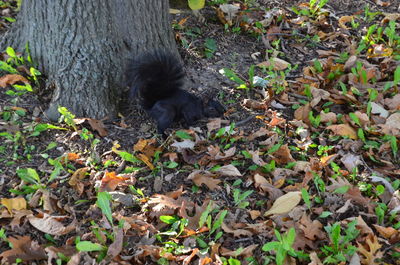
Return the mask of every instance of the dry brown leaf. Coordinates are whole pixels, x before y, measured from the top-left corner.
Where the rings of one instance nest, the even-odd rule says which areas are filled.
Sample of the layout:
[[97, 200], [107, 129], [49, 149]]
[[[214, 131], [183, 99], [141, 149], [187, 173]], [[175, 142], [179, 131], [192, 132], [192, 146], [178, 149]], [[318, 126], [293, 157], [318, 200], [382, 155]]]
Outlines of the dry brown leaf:
[[391, 98], [385, 98], [384, 103], [385, 101], [385, 105], [389, 108], [388, 109], [392, 111], [400, 110], [400, 94], [397, 94]]
[[74, 186], [76, 185], [78, 181], [83, 180], [86, 176], [87, 171], [91, 168], [88, 167], [82, 167], [84, 168], [80, 168], [75, 171], [68, 182], [70, 184], [68, 185]]
[[229, 164], [216, 169], [216, 170], [212, 171], [218, 173], [223, 176], [228, 176], [237, 177], [242, 176], [242, 175], [238, 169], [234, 166], [230, 164]]
[[139, 139], [139, 140], [134, 146], [133, 150], [136, 151], [140, 151], [142, 152], [148, 144], [148, 140], [146, 139]]
[[12, 214], [12, 210], [25, 210], [27, 206], [27, 203], [25, 199], [26, 198], [20, 197], [16, 198], [9, 198], [11, 199], [3, 198], [1, 200], [1, 204], [6, 207], [10, 214]]
[[315, 107], [321, 100], [325, 100], [329, 99], [330, 95], [331, 94], [327, 91], [323, 89], [319, 89], [314, 87], [311, 87], [311, 91], [313, 98], [310, 104], [311, 107]]
[[184, 149], [193, 149], [195, 145], [196, 144], [192, 141], [188, 139], [186, 139], [180, 142], [176, 141], [175, 140], [173, 144], [171, 144], [172, 147], [176, 147], [177, 148], [177, 152], [181, 153]]
[[382, 24], [385, 24], [390, 22], [391, 21], [395, 21], [399, 19], [400, 17], [400, 13], [383, 13], [384, 17], [385, 16], [381, 21]]
[[261, 159], [259, 155], [259, 151], [257, 150], [253, 151], [247, 151], [252, 155], [252, 159], [253, 163], [254, 163], [259, 166], [263, 166], [267, 163]]
[[352, 139], [358, 139], [357, 132], [350, 126], [346, 124], [340, 124], [336, 125], [331, 125], [326, 128], [334, 132], [334, 134], [341, 136], [346, 136]]
[[210, 146], [206, 149], [208, 149], [208, 152], [212, 160], [221, 160], [232, 157], [235, 153], [236, 151], [236, 147], [233, 147], [229, 149], [222, 152], [220, 151], [220, 147], [218, 146]]
[[400, 136], [400, 113], [398, 112], [391, 114], [386, 120], [386, 123], [380, 127], [382, 127], [382, 132], [385, 134], [389, 134], [395, 136]]
[[52, 235], [58, 235], [56, 236], [64, 235], [74, 230], [75, 230], [75, 225], [76, 221], [75, 220], [70, 224], [68, 226], [64, 226], [59, 220], [67, 218], [66, 216], [59, 217], [53, 216], [51, 216], [45, 213], [42, 215], [44, 216], [36, 217], [32, 215], [27, 216], [28, 219], [31, 225], [42, 232]]
[[217, 185], [222, 182], [220, 181], [222, 180], [216, 179], [214, 178], [215, 174], [213, 174], [207, 171], [196, 170], [190, 174], [187, 179], [189, 179], [193, 181], [196, 185], [200, 187], [203, 183], [204, 184], [211, 190], [218, 189], [222, 188]]
[[103, 122], [100, 120], [89, 118], [88, 117], [88, 122], [92, 129], [97, 131], [101, 137], [104, 137], [108, 135], [108, 133]]
[[264, 102], [256, 101], [258, 100], [248, 99], [244, 99], [243, 101], [243, 105], [248, 108], [254, 110], [262, 110], [267, 108], [267, 106]]
[[213, 131], [213, 130], [217, 130], [221, 128], [221, 122], [222, 122], [221, 118], [214, 118], [216, 119], [211, 119], [207, 124], [207, 129], [209, 133]]
[[253, 133], [247, 137], [249, 141], [252, 141], [257, 138], [260, 137], [267, 135], [269, 132], [269, 130], [264, 127], [262, 127], [258, 129], [259, 130]]
[[271, 66], [272, 65], [274, 70], [276, 70], [280, 71], [286, 69], [291, 64], [286, 61], [276, 57], [273, 58], [272, 58], [268, 61], [266, 61], [262, 62], [256, 65], [259, 67], [265, 67], [267, 68]]
[[348, 29], [349, 29], [345, 24], [350, 22], [355, 18], [352, 16], [343, 16], [339, 18], [338, 22], [340, 27], [347, 30]]
[[309, 118], [309, 114], [311, 110], [310, 104], [308, 102], [306, 105], [302, 106], [295, 111], [294, 116], [296, 120], [302, 121], [306, 123], [306, 124], [310, 124]]
[[297, 191], [293, 191], [295, 192], [289, 192], [284, 195], [280, 197], [274, 202], [272, 206], [264, 215], [265, 216], [277, 214], [285, 214], [289, 212], [296, 206], [300, 203], [301, 199], [301, 192]]
[[13, 246], [11, 250], [6, 250], [0, 254], [0, 258], [1, 264], [14, 264], [18, 258], [23, 261], [44, 260], [48, 258], [44, 250], [36, 241], [32, 241], [29, 236], [16, 236], [15, 238], [11, 237], [7, 238], [12, 245]]
[[121, 252], [123, 248], [123, 244], [124, 232], [122, 228], [118, 228], [115, 234], [114, 240], [112, 244], [108, 246], [107, 255], [110, 259], [112, 259], [121, 253]]
[[228, 226], [223, 222], [222, 223], [221, 227], [224, 232], [231, 234], [233, 234], [234, 237], [239, 237], [244, 236], [249, 237], [253, 235], [254, 234], [250, 231], [245, 229], [233, 229]]
[[373, 234], [369, 234], [366, 240], [367, 245], [364, 245], [357, 242], [358, 246], [358, 252], [360, 252], [364, 257], [362, 260], [362, 264], [377, 265], [382, 263], [376, 263], [375, 260], [382, 257], [382, 252], [378, 250], [383, 246], [378, 242], [378, 241], [377, 237]]
[[385, 227], [374, 224], [373, 225], [380, 235], [387, 239], [389, 239], [395, 235], [400, 234], [400, 231], [391, 227]]
[[148, 157], [144, 154], [137, 154], [137, 157], [144, 163], [148, 166], [150, 170], [153, 170], [155, 168], [153, 164], [151, 162], [149, 157]]
[[326, 123], [330, 122], [332, 123], [336, 123], [337, 121], [337, 116], [334, 112], [330, 112], [326, 113], [323, 111], [320, 112], [321, 122]]
[[224, 248], [221, 249], [221, 255], [224, 256], [234, 257], [238, 257], [243, 256], [241, 257], [245, 258], [253, 256], [253, 251], [259, 246], [256, 244], [252, 244], [242, 249], [238, 253], [238, 250], [231, 250]]
[[295, 161], [292, 156], [289, 149], [287, 144], [283, 145], [281, 145], [279, 149], [276, 152], [272, 153], [273, 158], [277, 163], [278, 164], [282, 165], [286, 165], [287, 163]]
[[18, 74], [8, 74], [1, 77], [0, 78], [0, 87], [3, 88], [4, 88], [10, 85], [13, 85], [19, 82], [22, 82], [26, 84], [29, 84], [29, 81], [24, 77]]
[[304, 213], [301, 219], [300, 218], [300, 223], [299, 228], [304, 231], [304, 236], [309, 239], [315, 241], [313, 240], [319, 239], [321, 240], [326, 238], [324, 231], [322, 230], [323, 226], [318, 220], [311, 220], [310, 216], [309, 216]]

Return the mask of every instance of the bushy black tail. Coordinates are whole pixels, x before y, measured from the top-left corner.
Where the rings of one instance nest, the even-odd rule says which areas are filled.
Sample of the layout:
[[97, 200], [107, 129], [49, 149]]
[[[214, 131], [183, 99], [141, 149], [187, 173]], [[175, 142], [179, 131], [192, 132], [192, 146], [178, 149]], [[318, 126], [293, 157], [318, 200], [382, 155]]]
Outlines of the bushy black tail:
[[185, 74], [183, 67], [177, 57], [170, 53], [160, 50], [156, 50], [139, 56], [129, 63], [126, 74], [126, 79], [131, 90], [131, 95], [139, 96], [145, 109], [150, 109], [158, 101], [169, 97], [183, 86]]

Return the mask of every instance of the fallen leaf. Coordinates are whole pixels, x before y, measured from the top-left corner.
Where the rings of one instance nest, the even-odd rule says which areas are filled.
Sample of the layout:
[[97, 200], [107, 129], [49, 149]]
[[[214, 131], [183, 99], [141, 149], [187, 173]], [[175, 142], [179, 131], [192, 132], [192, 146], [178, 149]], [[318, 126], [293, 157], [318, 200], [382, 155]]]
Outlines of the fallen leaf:
[[300, 203], [301, 199], [301, 192], [297, 191], [293, 191], [295, 192], [289, 192], [284, 195], [280, 197], [274, 202], [272, 206], [264, 215], [265, 216], [277, 214], [285, 214], [289, 212], [296, 206]]
[[276, 70], [281, 71], [289, 67], [290, 63], [289, 63], [286, 61], [276, 57], [275, 57], [273, 58], [272, 58], [268, 61], [266, 61], [262, 62], [256, 65], [259, 67], [264, 67], [268, 68], [268, 67], [272, 66], [274, 70]]
[[118, 185], [126, 180], [126, 178], [121, 176], [116, 175], [116, 173], [114, 172], [110, 172], [106, 171], [103, 178], [101, 180], [101, 184], [99, 190], [99, 192], [106, 191], [111, 192], [109, 191], [114, 191]]
[[340, 124], [336, 125], [331, 125], [326, 128], [327, 129], [331, 130], [335, 133], [334, 134], [341, 136], [346, 136], [352, 139], [358, 139], [357, 132], [350, 126], [346, 124]]
[[374, 224], [373, 225], [380, 235], [384, 237], [385, 239], [389, 239], [395, 235], [398, 234], [400, 234], [400, 231], [397, 230], [392, 227], [385, 227]]
[[355, 18], [352, 16], [343, 16], [339, 18], [338, 22], [340, 27], [347, 30], [348, 29], [349, 29], [345, 24], [350, 22]]
[[216, 179], [214, 178], [215, 174], [213, 174], [207, 171], [197, 170], [196, 170], [190, 174], [187, 179], [189, 179], [193, 181], [196, 185], [200, 187], [203, 183], [204, 184], [211, 190], [219, 189], [222, 188], [217, 185], [222, 182], [220, 181], [222, 180]]
[[193, 149], [195, 145], [195, 143], [193, 141], [186, 139], [180, 142], [176, 141], [172, 144], [171, 145], [172, 147], [176, 147], [178, 152], [182, 152], [184, 148], [185, 149]]
[[52, 235], [54, 235], [58, 236], [67, 234], [72, 231], [76, 229], [75, 225], [76, 221], [75, 220], [70, 224], [68, 226], [64, 226], [59, 220], [61, 219], [65, 219], [67, 217], [63, 216], [61, 217], [51, 216], [45, 213], [40, 217], [36, 217], [32, 215], [27, 216], [27, 220], [28, 218], [30, 224], [34, 227], [42, 232]]
[[228, 176], [237, 177], [242, 176], [242, 175], [238, 169], [234, 166], [230, 164], [229, 164], [216, 169], [216, 170], [212, 171], [221, 174], [223, 176]]
[[243, 248], [242, 247], [240, 251], [236, 250], [232, 250], [234, 251], [224, 248], [222, 248], [221, 251], [220, 250], [222, 256], [237, 257], [242, 256], [243, 258], [247, 258], [253, 256], [254, 249], [255, 250], [258, 246], [257, 244], [253, 244]]
[[137, 157], [144, 163], [148, 166], [150, 170], [153, 170], [155, 168], [153, 164], [151, 163], [150, 158], [149, 159], [146, 155], [142, 154], [137, 154]]
[[11, 214], [12, 214], [12, 210], [25, 210], [27, 206], [27, 202], [26, 202], [25, 198], [21, 197], [17, 198], [10, 198], [12, 199], [2, 198], [1, 200], [1, 204], [5, 206], [9, 212]]
[[366, 240], [366, 245], [361, 244], [357, 242], [358, 246], [358, 252], [360, 252], [364, 257], [362, 260], [362, 264], [376, 265], [381, 264], [380, 262], [376, 263], [375, 260], [382, 257], [382, 253], [378, 250], [382, 247], [381, 243], [380, 245], [376, 236], [372, 234], [369, 234]]
[[14, 264], [18, 258], [23, 261], [44, 260], [48, 258], [44, 250], [36, 241], [32, 241], [29, 236], [17, 236], [15, 237], [7, 237], [8, 241], [12, 244], [13, 248], [5, 251], [0, 254], [1, 262], [3, 264]]
[[231, 234], [233, 234], [234, 237], [239, 237], [244, 236], [249, 237], [253, 235], [254, 234], [250, 231], [245, 229], [236, 229], [228, 227], [223, 221], [221, 227], [224, 232]]
[[4, 88], [10, 85], [13, 85], [19, 82], [22, 82], [26, 84], [29, 84], [29, 81], [24, 77], [18, 74], [8, 74], [1, 77], [0, 78], [0, 87], [3, 88]]
[[108, 135], [108, 133], [103, 122], [100, 120], [89, 118], [88, 117], [88, 122], [92, 129], [96, 130], [102, 138]]
[[309, 239], [315, 241], [313, 240], [319, 239], [321, 240], [326, 238], [324, 231], [322, 230], [323, 226], [318, 220], [311, 220], [310, 216], [309, 216], [304, 213], [302, 217], [299, 222], [299, 228], [304, 231], [304, 236]]
[[123, 230], [122, 228], [118, 228], [115, 234], [113, 243], [109, 245], [107, 252], [107, 257], [111, 259], [112, 259], [121, 253], [121, 252], [123, 248], [123, 239], [124, 235]]
[[382, 129], [382, 132], [385, 134], [389, 134], [395, 136], [400, 136], [400, 113], [398, 112], [391, 114], [386, 120], [386, 123], [383, 125], [381, 125]]
[[279, 149], [276, 152], [272, 153], [272, 156], [275, 161], [280, 165], [284, 165], [290, 162], [291, 162], [295, 161], [292, 156], [287, 144], [283, 145], [281, 145]]

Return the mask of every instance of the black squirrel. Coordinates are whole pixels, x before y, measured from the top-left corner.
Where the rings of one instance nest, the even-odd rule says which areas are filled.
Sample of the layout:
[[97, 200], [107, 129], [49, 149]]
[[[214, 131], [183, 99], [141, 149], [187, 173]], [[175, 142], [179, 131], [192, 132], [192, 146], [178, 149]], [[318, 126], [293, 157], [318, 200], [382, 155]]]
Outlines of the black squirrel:
[[130, 88], [130, 97], [134, 96], [138, 97], [143, 108], [156, 120], [158, 133], [165, 137], [164, 131], [171, 126], [174, 121], [179, 121], [184, 120], [186, 125], [193, 125], [195, 121], [205, 117], [215, 117], [220, 116], [225, 112], [225, 108], [217, 101], [212, 99], [204, 101], [199, 97], [183, 89], [185, 74], [184, 69], [178, 58], [171, 53], [160, 50], [156, 50], [144, 54], [133, 59], [128, 65], [126, 73], [126, 77], [127, 83]]

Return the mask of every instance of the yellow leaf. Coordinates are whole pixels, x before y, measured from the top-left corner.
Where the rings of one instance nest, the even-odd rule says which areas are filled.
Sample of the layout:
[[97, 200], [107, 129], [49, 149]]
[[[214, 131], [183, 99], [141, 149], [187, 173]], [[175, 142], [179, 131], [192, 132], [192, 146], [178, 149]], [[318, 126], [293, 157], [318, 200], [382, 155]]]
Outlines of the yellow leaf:
[[154, 169], [154, 165], [150, 162], [150, 160], [146, 155], [142, 154], [139, 154], [136, 156], [150, 168], [150, 170], [153, 170]]
[[188, 0], [188, 4], [191, 9], [193, 10], [197, 10], [202, 9], [205, 5], [205, 0]]
[[289, 192], [286, 194], [280, 197], [274, 202], [272, 206], [264, 215], [265, 216], [276, 214], [285, 214], [291, 211], [294, 207], [298, 205], [301, 199], [301, 192], [297, 191], [293, 192]]
[[4, 198], [1, 199], [1, 204], [5, 206], [11, 214], [12, 212], [12, 210], [22, 210], [26, 209], [27, 204], [25, 199], [23, 198], [12, 198], [10, 199]]
[[346, 124], [341, 124], [337, 125], [331, 125], [326, 128], [330, 130], [331, 130], [337, 135], [343, 136], [347, 136], [350, 138], [355, 140], [358, 139], [357, 132], [350, 126]]

